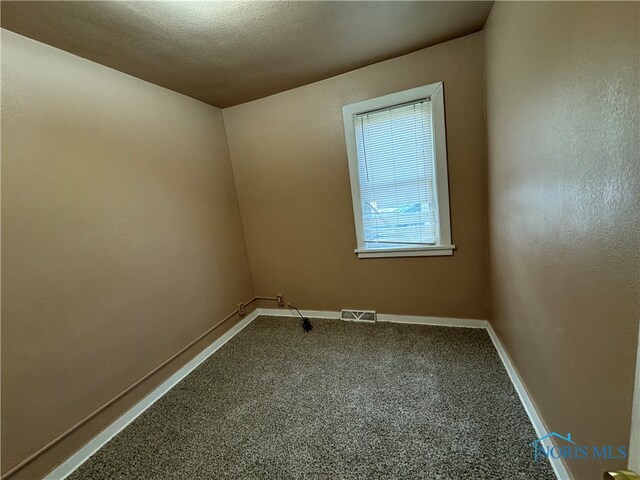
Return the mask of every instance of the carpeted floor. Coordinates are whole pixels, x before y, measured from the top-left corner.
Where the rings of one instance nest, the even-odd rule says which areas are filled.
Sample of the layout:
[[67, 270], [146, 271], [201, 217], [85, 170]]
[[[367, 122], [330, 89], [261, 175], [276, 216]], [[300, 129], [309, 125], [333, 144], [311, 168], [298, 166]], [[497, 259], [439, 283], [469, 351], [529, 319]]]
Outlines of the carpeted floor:
[[305, 334], [294, 319], [261, 317], [242, 331], [79, 468], [70, 479], [193, 479], [216, 478], [251, 479], [319, 478], [538, 479], [555, 478], [548, 462], [533, 463], [530, 443], [537, 437], [486, 331], [479, 329], [438, 327], [384, 323], [366, 324], [316, 319], [312, 333]]

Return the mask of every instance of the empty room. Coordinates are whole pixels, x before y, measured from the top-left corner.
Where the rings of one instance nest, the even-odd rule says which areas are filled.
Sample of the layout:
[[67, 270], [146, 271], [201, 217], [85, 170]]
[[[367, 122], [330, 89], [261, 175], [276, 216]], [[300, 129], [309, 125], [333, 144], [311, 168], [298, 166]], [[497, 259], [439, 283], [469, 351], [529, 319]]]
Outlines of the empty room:
[[0, 1], [1, 166], [1, 480], [384, 479], [640, 480], [640, 2], [372, 1]]

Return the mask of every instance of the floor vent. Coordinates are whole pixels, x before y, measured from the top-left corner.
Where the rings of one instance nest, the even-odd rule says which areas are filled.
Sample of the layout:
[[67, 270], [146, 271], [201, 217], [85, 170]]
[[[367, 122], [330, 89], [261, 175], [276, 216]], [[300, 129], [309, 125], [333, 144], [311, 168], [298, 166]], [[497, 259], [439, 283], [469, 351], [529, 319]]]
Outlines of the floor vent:
[[341, 320], [347, 321], [366, 322], [376, 322], [376, 311], [345, 310], [341, 310]]

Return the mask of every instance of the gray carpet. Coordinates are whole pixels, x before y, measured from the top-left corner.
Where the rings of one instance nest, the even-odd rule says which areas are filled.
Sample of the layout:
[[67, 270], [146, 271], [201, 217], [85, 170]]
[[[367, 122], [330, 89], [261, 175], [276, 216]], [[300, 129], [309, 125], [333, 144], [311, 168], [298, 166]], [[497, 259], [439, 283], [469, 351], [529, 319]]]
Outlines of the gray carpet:
[[548, 462], [533, 463], [530, 442], [537, 437], [486, 331], [479, 329], [439, 327], [383, 323], [365, 324], [316, 319], [312, 333], [304, 334], [295, 319], [261, 317], [253, 322], [92, 457], [69, 478], [74, 479], [171, 479], [230, 478], [235, 479], [306, 478], [553, 479], [553, 473]]

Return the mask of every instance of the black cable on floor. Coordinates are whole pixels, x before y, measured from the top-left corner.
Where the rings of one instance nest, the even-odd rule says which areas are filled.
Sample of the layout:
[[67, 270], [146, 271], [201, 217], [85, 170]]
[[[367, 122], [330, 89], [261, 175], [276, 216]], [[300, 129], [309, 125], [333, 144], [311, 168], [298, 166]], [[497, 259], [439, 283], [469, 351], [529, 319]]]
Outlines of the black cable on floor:
[[291, 308], [295, 309], [296, 311], [300, 317], [301, 325], [303, 329], [307, 333], [311, 331], [313, 327], [309, 319], [301, 314], [301, 313], [298, 309], [298, 308], [288, 303], [288, 307]]

